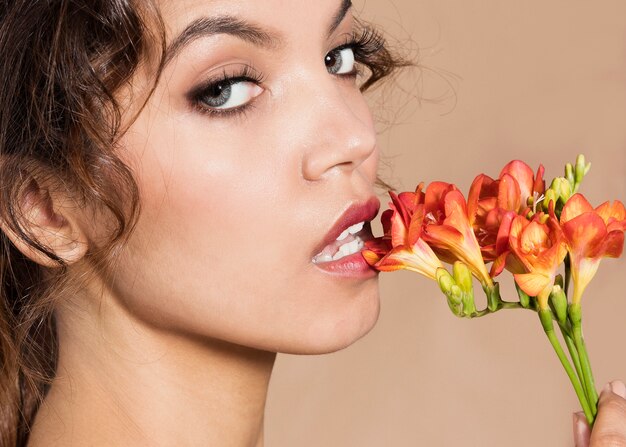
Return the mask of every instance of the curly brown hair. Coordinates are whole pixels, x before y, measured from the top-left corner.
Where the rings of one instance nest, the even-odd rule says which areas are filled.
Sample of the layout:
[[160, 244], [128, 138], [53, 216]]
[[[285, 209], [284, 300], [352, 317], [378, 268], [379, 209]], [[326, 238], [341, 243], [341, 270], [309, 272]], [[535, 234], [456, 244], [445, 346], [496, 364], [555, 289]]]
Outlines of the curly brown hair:
[[[68, 286], [66, 279], [67, 268], [63, 259], [30, 232], [20, 205], [21, 199], [30, 186], [44, 182], [72, 197], [78, 204], [88, 204], [109, 214], [114, 224], [106, 246], [89, 255], [97, 262], [110, 262], [114, 247], [121, 245], [132, 230], [139, 212], [138, 188], [131, 171], [116, 154], [117, 144], [125, 129], [121, 126], [123, 109], [116, 95], [130, 80], [141, 62], [157, 54], [154, 82], [155, 87], [165, 59], [165, 29], [156, 6], [150, 2], [133, 0], [0, 0], [0, 91], [0, 252], [0, 447], [25, 446], [37, 410], [55, 374], [58, 348], [53, 310], [61, 290]], [[362, 90], [368, 89], [406, 63], [390, 53], [380, 35], [372, 35], [371, 54], [364, 58], [369, 75], [361, 86]], [[44, 267], [30, 260], [11, 243], [8, 232], [51, 260], [56, 267]], [[379, 186], [388, 187], [379, 179]]]

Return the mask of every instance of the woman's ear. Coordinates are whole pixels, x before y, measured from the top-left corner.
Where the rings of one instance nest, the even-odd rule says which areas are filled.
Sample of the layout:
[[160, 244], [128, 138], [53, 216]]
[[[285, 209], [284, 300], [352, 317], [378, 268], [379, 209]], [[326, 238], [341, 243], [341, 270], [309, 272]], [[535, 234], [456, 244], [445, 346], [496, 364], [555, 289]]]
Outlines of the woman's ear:
[[[31, 180], [27, 187], [22, 190], [19, 197], [18, 208], [20, 212], [20, 225], [25, 234], [37, 243], [53, 254], [66, 265], [77, 262], [85, 256], [88, 248], [88, 238], [81, 225], [80, 211], [75, 203], [66, 195], [43, 187], [35, 180]], [[60, 267], [60, 263], [32, 245], [8, 226], [6, 221], [0, 220], [0, 227], [19, 251], [34, 262], [47, 267]]]

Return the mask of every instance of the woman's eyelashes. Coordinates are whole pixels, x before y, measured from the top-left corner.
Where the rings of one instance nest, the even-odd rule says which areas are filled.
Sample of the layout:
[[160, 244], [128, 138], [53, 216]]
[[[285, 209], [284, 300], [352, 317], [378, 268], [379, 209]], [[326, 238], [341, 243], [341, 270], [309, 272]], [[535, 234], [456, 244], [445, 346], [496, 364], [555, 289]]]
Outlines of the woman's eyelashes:
[[[261, 95], [265, 90], [262, 86], [264, 79], [263, 75], [255, 70], [250, 65], [245, 65], [237, 71], [229, 73], [226, 69], [216, 78], [210, 79], [197, 88], [193, 89], [188, 96], [191, 103], [198, 111], [218, 117], [226, 117], [245, 112], [254, 103], [254, 99]], [[342, 78], [355, 79], [360, 74], [359, 63], [369, 66], [369, 61], [383, 46], [380, 36], [371, 29], [363, 29], [359, 35], [353, 35], [351, 41], [333, 49], [324, 56], [324, 63], [329, 74]]]
[[210, 79], [197, 88], [193, 89], [188, 96], [191, 103], [199, 112], [220, 116], [225, 116], [236, 113], [243, 112], [243, 109], [249, 105], [253, 99], [260, 95], [264, 90], [261, 86], [263, 79], [263, 75], [255, 71], [252, 67], [245, 65], [236, 72], [229, 73], [226, 69], [218, 76]]

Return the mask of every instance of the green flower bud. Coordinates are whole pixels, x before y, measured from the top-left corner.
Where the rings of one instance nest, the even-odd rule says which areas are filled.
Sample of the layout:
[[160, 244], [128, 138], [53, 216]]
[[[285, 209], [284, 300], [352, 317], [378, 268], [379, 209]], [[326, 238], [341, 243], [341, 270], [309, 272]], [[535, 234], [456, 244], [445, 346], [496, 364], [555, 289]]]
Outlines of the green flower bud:
[[582, 316], [582, 312], [580, 303], [576, 303], [578, 304], [570, 304], [568, 308], [568, 314], [573, 325], [577, 326], [581, 324]]
[[526, 294], [515, 282], [515, 286], [519, 297], [520, 303], [521, 304], [523, 308], [529, 308], [530, 306], [530, 298], [528, 294]]
[[563, 178], [561, 178], [560, 188], [561, 189], [557, 190], [561, 199], [563, 203], [567, 202], [572, 195], [573, 191], [573, 186], [567, 179]]
[[556, 208], [556, 205], [558, 197], [556, 192], [552, 189], [547, 189], [544, 195], [544, 210], [547, 211], [549, 210], [549, 206], [550, 202], [553, 202]]
[[463, 298], [463, 292], [459, 286], [454, 284], [451, 288], [451, 294], [448, 299], [452, 300], [452, 302], [456, 304], [460, 304], [462, 302]]
[[555, 177], [552, 181], [551, 186], [550, 184], [550, 189], [555, 190], [553, 191], [558, 192], [560, 189], [560, 185], [562, 181], [563, 178], [561, 177]]
[[575, 190], [577, 190], [579, 185], [581, 184], [584, 177], [589, 171], [591, 167], [591, 163], [587, 164], [584, 156], [585, 155], [581, 154], [577, 156], [574, 173], [575, 181], [574, 180]]
[[567, 309], [568, 305], [567, 298], [563, 290], [559, 285], [555, 285], [552, 290], [550, 297], [550, 303], [551, 303], [558, 320], [560, 324], [565, 324], [567, 317]]
[[574, 168], [572, 164], [571, 163], [567, 163], [565, 167], [565, 177], [571, 184], [575, 184]]
[[473, 291], [473, 284], [472, 275], [470, 270], [467, 265], [460, 261], [456, 261], [453, 266], [453, 273], [456, 284], [460, 286], [463, 291], [468, 292]]
[[457, 305], [461, 303], [462, 299], [462, 292], [461, 288], [457, 285], [455, 280], [445, 268], [438, 268], [436, 274], [436, 278], [440, 289], [452, 303]]
[[561, 287], [562, 289], [564, 286], [564, 279], [562, 275], [561, 274], [557, 274], [555, 278], [555, 285], [557, 285]]

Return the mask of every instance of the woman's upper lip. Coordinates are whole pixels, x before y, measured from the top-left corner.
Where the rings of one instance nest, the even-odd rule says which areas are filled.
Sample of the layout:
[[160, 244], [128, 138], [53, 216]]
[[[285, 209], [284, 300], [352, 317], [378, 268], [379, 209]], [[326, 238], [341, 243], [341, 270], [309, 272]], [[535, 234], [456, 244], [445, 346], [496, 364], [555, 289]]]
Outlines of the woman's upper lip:
[[380, 206], [380, 202], [378, 198], [374, 196], [363, 202], [356, 202], [351, 204], [341, 215], [335, 222], [329, 231], [324, 237], [322, 241], [317, 245], [311, 257], [313, 257], [320, 253], [326, 246], [336, 240], [345, 229], [357, 223], [365, 221], [370, 221], [374, 219], [378, 213]]

